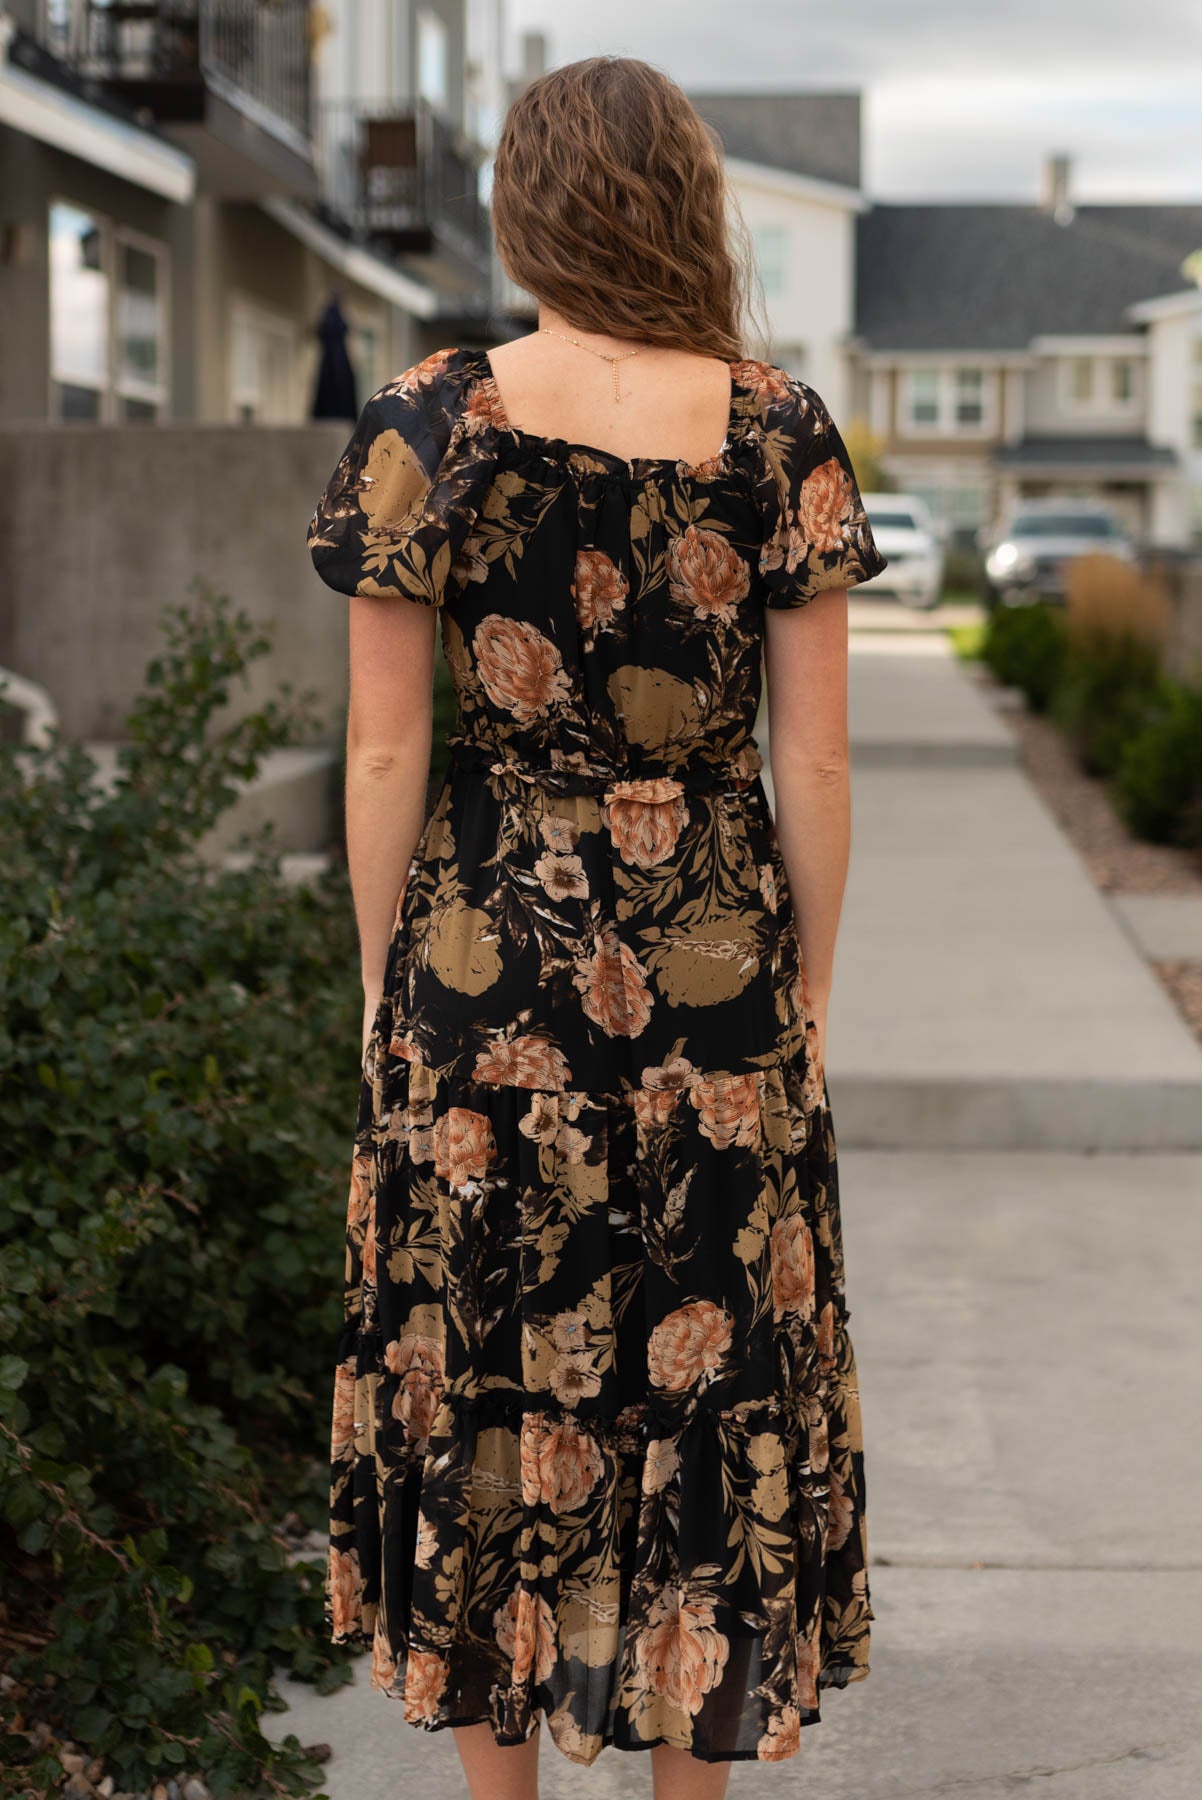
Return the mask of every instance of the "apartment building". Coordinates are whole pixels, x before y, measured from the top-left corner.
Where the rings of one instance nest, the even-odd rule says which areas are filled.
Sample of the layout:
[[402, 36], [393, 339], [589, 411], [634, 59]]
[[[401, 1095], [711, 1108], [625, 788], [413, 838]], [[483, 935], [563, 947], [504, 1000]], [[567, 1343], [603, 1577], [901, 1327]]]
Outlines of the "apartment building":
[[495, 307], [491, 239], [479, 181], [504, 109], [500, 0], [124, 0], [0, 0], [0, 423], [300, 422], [308, 416], [319, 352], [315, 325], [332, 297], [344, 313], [361, 395], [429, 348], [486, 329]]

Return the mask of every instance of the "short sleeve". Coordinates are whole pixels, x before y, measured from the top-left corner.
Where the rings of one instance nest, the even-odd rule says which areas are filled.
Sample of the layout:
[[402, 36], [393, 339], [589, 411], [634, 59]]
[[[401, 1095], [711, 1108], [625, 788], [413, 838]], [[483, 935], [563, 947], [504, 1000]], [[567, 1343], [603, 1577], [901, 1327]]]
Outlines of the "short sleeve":
[[766, 466], [764, 530], [760, 561], [764, 605], [777, 608], [800, 607], [822, 590], [856, 586], [881, 572], [888, 564], [876, 545], [845, 444], [821, 397], [804, 382], [773, 366], [762, 410], [764, 451]]
[[461, 554], [493, 475], [493, 460], [458, 407], [459, 389], [446, 370], [454, 350], [431, 354], [369, 397], [311, 518], [306, 541], [315, 570], [331, 589], [346, 595], [409, 599], [428, 606], [443, 606], [459, 580]]

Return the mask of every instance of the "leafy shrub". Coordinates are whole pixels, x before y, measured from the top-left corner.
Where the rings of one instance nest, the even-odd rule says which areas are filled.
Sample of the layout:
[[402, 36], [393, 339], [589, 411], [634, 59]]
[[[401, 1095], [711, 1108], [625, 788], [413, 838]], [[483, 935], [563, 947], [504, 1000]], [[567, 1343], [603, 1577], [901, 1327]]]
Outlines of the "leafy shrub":
[[278, 1747], [260, 1733], [259, 1712], [283, 1705], [270, 1682], [274, 1663], [327, 1689], [348, 1678], [348, 1657], [322, 1629], [322, 1563], [295, 1555], [276, 1522], [290, 1509], [321, 1527], [331, 1358], [340, 1319], [341, 1242], [360, 1019], [353, 914], [344, 868], [303, 889], [283, 885], [267, 831], [244, 872], [226, 874], [202, 862], [195, 846], [269, 748], [301, 739], [310, 727], [309, 698], [282, 697], [232, 724], [219, 718], [232, 686], [270, 641], [204, 589], [195, 605], [167, 613], [167, 650], [152, 662], [108, 793], [82, 749], [0, 747], [0, 1140], [0, 1577], [0, 1655], [52, 1732], [41, 1751], [22, 1730], [0, 1728], [0, 1790], [45, 1794], [62, 1776], [53, 1741], [68, 1735], [130, 1789], [192, 1769], [218, 1794], [304, 1793], [321, 1774], [292, 1734]]
[[988, 617], [981, 654], [1001, 683], [1019, 688], [1025, 695], [1033, 711], [1042, 712], [1046, 710], [1059, 680], [1066, 652], [1066, 638], [1062, 622], [1045, 603], [1028, 606], [996, 608]]
[[1202, 846], [1202, 689], [1190, 688], [1167, 679], [1161, 682], [1150, 718], [1122, 745], [1115, 784], [1115, 796], [1121, 814], [1134, 832], [1153, 841]]
[[1153, 705], [1161, 678], [1159, 652], [1154, 644], [1128, 631], [1115, 634], [1097, 630], [1070, 632], [1067, 652], [1057, 681], [1051, 711], [1057, 723], [1067, 732], [1083, 766], [1089, 773], [1111, 775], [1117, 769], [1124, 745], [1143, 725]]

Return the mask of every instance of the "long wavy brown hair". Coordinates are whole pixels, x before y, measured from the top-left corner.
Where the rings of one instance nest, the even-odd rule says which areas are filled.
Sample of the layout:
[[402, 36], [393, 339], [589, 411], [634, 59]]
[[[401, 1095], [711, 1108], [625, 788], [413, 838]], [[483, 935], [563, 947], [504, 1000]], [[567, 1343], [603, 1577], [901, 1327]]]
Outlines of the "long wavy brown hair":
[[721, 139], [674, 81], [641, 59], [602, 54], [561, 66], [534, 78], [508, 109], [495, 158], [490, 209], [498, 255], [508, 277], [580, 329], [731, 360], [747, 355], [742, 338], [756, 288], [755, 263], [745, 222], [726, 181]]

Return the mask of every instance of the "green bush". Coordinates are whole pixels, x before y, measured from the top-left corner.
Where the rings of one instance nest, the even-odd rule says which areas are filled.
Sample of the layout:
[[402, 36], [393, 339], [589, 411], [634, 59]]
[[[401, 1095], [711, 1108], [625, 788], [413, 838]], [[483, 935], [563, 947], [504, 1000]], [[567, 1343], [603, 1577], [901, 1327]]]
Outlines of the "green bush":
[[[331, 1358], [340, 1319], [343, 1223], [361, 1027], [353, 915], [344, 868], [303, 889], [283, 885], [267, 831], [244, 872], [226, 874], [202, 862], [195, 846], [269, 748], [300, 740], [310, 730], [309, 697], [282, 696], [234, 724], [221, 720], [230, 689], [270, 642], [222, 598], [201, 591], [195, 604], [167, 613], [167, 650], [150, 664], [110, 792], [80, 748], [0, 749], [0, 1301], [0, 1652], [22, 1692], [26, 1731], [0, 1726], [0, 1792], [44, 1794], [62, 1777], [54, 1738], [70, 1738], [130, 1790], [192, 1770], [217, 1794], [306, 1793], [322, 1770], [291, 1734], [277, 1747], [260, 1732], [259, 1713], [283, 1706], [270, 1678], [275, 1663], [327, 1689], [350, 1677], [347, 1652], [328, 1643], [321, 1619], [324, 1560], [298, 1558], [279, 1526], [287, 1512], [322, 1526]], [[31, 1716], [50, 1725], [42, 1749], [26, 1734]]]
[[1125, 743], [1142, 728], [1154, 704], [1160, 681], [1159, 653], [1154, 645], [1131, 633], [1075, 632], [1070, 637], [1068, 649], [1057, 681], [1051, 708], [1053, 717], [1070, 738], [1084, 768], [1092, 774], [1111, 775], [1117, 770]]
[[1028, 606], [995, 608], [987, 620], [981, 651], [984, 660], [1003, 684], [1020, 688], [1034, 712], [1044, 712], [1059, 681], [1068, 643], [1062, 621], [1044, 602]]
[[1136, 834], [1154, 841], [1202, 847], [1202, 689], [1190, 688], [1165, 678], [1160, 684], [1150, 716], [1121, 747], [1115, 783], [1115, 798], [1122, 816]]

